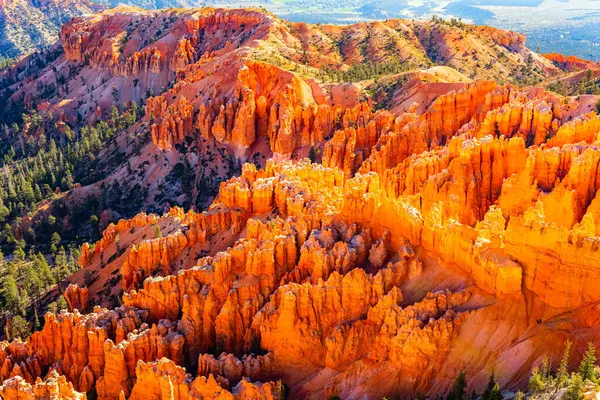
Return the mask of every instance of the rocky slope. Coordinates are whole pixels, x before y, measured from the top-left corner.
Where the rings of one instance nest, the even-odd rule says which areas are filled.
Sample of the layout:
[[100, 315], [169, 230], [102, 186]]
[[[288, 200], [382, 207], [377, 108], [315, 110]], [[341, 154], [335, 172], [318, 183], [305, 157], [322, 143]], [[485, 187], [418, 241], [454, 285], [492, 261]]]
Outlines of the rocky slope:
[[[506, 81], [528, 70], [544, 78], [560, 72], [557, 65], [525, 49], [523, 36], [488, 28], [399, 21], [343, 27], [290, 24], [258, 11], [201, 10], [142, 12], [124, 8], [71, 21], [61, 31], [62, 47], [41, 67], [31, 57], [3, 75], [3, 85], [11, 90], [7, 109], [22, 103], [47, 110], [66, 125], [106, 118], [112, 105], [144, 101], [145, 117], [113, 140], [126, 161], [115, 163], [108, 148], [98, 155], [107, 167], [107, 178], [72, 190], [47, 207], [86, 207], [85, 199], [110, 197], [117, 182], [128, 192], [143, 190], [142, 213], [110, 223], [97, 243], [82, 245], [80, 271], [71, 276], [64, 295], [70, 309], [46, 314], [43, 328], [24, 341], [0, 342], [0, 395], [7, 399], [96, 396], [100, 399], [281, 398], [373, 398], [446, 394], [459, 372], [465, 369], [470, 391], [482, 392], [492, 371], [505, 389], [524, 388], [531, 368], [545, 356], [558, 365], [564, 343], [570, 339], [580, 354], [589, 341], [600, 343], [600, 293], [597, 289], [600, 225], [600, 118], [591, 107], [598, 98], [565, 97], [536, 87], [523, 88], [468, 76]], [[407, 71], [387, 70], [385, 78], [343, 82], [360, 64], [393, 62], [398, 54], [408, 62], [428, 67], [434, 54], [449, 66]], [[43, 86], [55, 81], [58, 73], [67, 83], [46, 98]], [[480, 72], [473, 58], [497, 60]], [[192, 171], [187, 187], [172, 176]], [[349, 75], [329, 73], [330, 69], [352, 71]]]
[[3, 28], [0, 37], [0, 56], [8, 58], [16, 57], [30, 53], [35, 50], [52, 44], [56, 41], [60, 27], [72, 17], [99, 11], [103, 7], [87, 0], [78, 0], [58, 1], [52, 0], [42, 1], [20, 0], [3, 0], [0, 4], [0, 24]]
[[[60, 47], [27, 58], [0, 76], [4, 122], [18, 121], [23, 110], [37, 109], [75, 129], [84, 121], [90, 123], [108, 118], [115, 103], [121, 109], [132, 101], [145, 106], [147, 116], [126, 134], [119, 136], [114, 147], [100, 154], [103, 160], [97, 173], [109, 177], [94, 185], [68, 195], [64, 203], [67, 208], [75, 203], [86, 204], [109, 189], [137, 193], [136, 198], [127, 200], [129, 208], [114, 206], [113, 211], [127, 215], [139, 208], [162, 212], [165, 205], [205, 208], [215, 196], [220, 182], [239, 172], [242, 162], [252, 162], [262, 167], [273, 154], [306, 156], [311, 146], [322, 145], [322, 140], [341, 127], [343, 116], [356, 114], [367, 99], [366, 88], [376, 101], [396, 112], [408, 111], [414, 103], [421, 112], [436, 97], [471, 81], [470, 77], [509, 81], [524, 79], [523, 71], [539, 79], [561, 73], [551, 62], [527, 49], [523, 35], [483, 27], [453, 26], [440, 22], [387, 21], [343, 27], [291, 24], [260, 12], [204, 9], [153, 12], [121, 7], [93, 16], [74, 19], [62, 28]], [[440, 62], [447, 65], [413, 72]], [[173, 170], [194, 171], [188, 174], [172, 174]]]

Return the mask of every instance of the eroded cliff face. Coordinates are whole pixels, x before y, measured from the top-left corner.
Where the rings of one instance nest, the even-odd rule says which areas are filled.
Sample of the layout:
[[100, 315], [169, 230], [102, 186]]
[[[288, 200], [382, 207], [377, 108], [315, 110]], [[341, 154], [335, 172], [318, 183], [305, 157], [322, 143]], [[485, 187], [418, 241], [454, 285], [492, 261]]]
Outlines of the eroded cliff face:
[[[315, 398], [337, 394], [350, 399], [366, 393], [371, 397], [400, 393], [443, 393], [454, 373], [469, 360], [474, 388], [482, 386], [486, 370], [515, 350], [513, 344], [521, 337], [538, 344], [529, 355], [558, 351], [536, 342], [539, 323], [600, 301], [595, 285], [598, 220], [598, 153], [596, 148], [598, 116], [585, 115], [566, 123], [569, 105], [553, 95], [480, 82], [440, 97], [423, 114], [394, 115], [386, 111], [372, 112], [366, 103], [339, 114], [339, 128], [324, 145], [322, 166], [305, 161], [268, 161], [264, 169], [246, 163], [241, 175], [221, 184], [219, 195], [209, 210], [201, 213], [174, 208], [162, 216], [142, 214], [109, 226], [95, 247], [83, 246], [82, 267], [93, 270], [117, 246], [126, 249], [115, 262], [122, 277], [123, 307], [112, 311], [97, 308], [90, 314], [47, 315], [44, 329], [24, 343], [3, 344], [2, 378], [21, 376], [5, 383], [4, 390], [28, 384], [49, 387], [34, 381], [49, 367], [73, 383], [73, 389], [84, 393], [95, 387], [100, 398], [138, 397], [172, 387], [177, 399], [207, 396], [270, 398], [280, 389], [275, 383], [253, 385], [246, 381], [284, 381], [294, 395]], [[513, 319], [503, 340], [478, 340], [472, 343], [483, 356], [458, 351], [472, 335], [473, 324], [488, 324], [504, 312]], [[88, 291], [71, 285], [65, 294], [71, 309], [86, 309]], [[226, 243], [210, 256], [196, 258], [194, 249], [219, 242]], [[510, 386], [522, 378], [507, 365], [498, 375]], [[572, 325], [594, 331], [596, 324], [573, 316]], [[166, 234], [148, 239], [154, 226], [162, 227]], [[523, 298], [534, 296], [529, 315], [525, 312]], [[189, 377], [184, 367], [198, 371], [198, 378]]]
[[74, 310], [76, 309], [85, 312], [88, 306], [89, 296], [89, 291], [87, 287], [80, 288], [78, 285], [70, 284], [64, 292], [64, 296], [70, 310]]
[[[595, 322], [577, 317], [574, 310], [600, 302], [595, 285], [599, 226], [597, 116], [588, 113], [568, 122], [571, 104], [545, 92], [479, 82], [439, 97], [421, 114], [395, 115], [387, 111], [372, 111], [367, 103], [339, 110], [331, 137], [323, 145], [322, 162], [269, 160], [262, 170], [251, 164], [244, 165], [241, 175], [221, 184], [218, 196], [207, 211], [200, 213], [174, 208], [162, 216], [142, 214], [107, 227], [99, 243], [84, 246], [80, 260], [84, 271], [116, 267], [121, 279], [123, 306], [112, 311], [96, 308], [92, 314], [47, 314], [44, 329], [25, 342], [3, 343], [1, 368], [5, 394], [21, 386], [27, 391], [56, 390], [86, 392], [95, 387], [100, 399], [137, 398], [172, 387], [175, 398], [221, 397], [226, 398], [273, 398], [281, 388], [275, 382], [282, 379], [293, 395], [314, 398], [335, 395], [352, 398], [366, 394], [372, 398], [398, 393], [444, 393], [457, 370], [468, 364], [474, 389], [482, 386], [488, 369], [506, 366], [497, 375], [509, 386], [522, 378], [506, 359], [521, 338], [532, 344], [529, 363], [542, 352], [559, 352], [536, 339], [552, 328], [538, 328], [560, 314], [578, 329], [595, 331]], [[70, 309], [86, 309], [90, 291], [72, 285], [65, 293]], [[498, 318], [509, 318], [499, 332], [473, 340], [475, 325], [486, 326]], [[49, 384], [35, 381], [48, 367], [65, 376]], [[147, 106], [155, 115], [170, 115], [165, 103], [151, 98]], [[212, 140], [235, 141], [233, 128], [218, 138], [211, 128]], [[293, 146], [301, 146], [303, 133], [299, 130]], [[460, 352], [467, 341], [475, 350]], [[527, 312], [524, 298], [534, 298]], [[158, 225], [164, 233], [150, 237]], [[201, 248], [214, 247], [203, 258]], [[315, 124], [302, 128], [314, 133]], [[233, 112], [233, 121], [245, 118]], [[198, 371], [195, 379], [186, 371]]]
[[164, 358], [151, 363], [138, 362], [136, 369], [137, 380], [129, 399], [165, 398], [165, 395], [169, 398], [179, 400], [208, 398], [223, 399], [252, 399], [256, 400], [263, 399], [276, 399], [283, 395], [283, 385], [274, 383], [252, 383], [246, 380], [242, 380], [229, 391], [222, 386], [229, 386], [227, 380], [219, 376], [208, 375], [208, 377], [200, 376], [194, 379], [183, 368], [178, 366], [171, 360]]
[[[28, 73], [22, 85], [12, 84], [15, 93], [10, 97], [17, 103], [26, 100], [29, 105], [45, 103], [45, 109], [56, 115], [63, 113], [69, 123], [81, 118], [88, 120], [109, 114], [112, 104], [122, 106], [132, 100], [142, 103], [148, 96], [163, 94], [168, 88], [176, 94], [175, 99], [168, 95], [168, 102], [184, 97], [192, 104], [199, 123], [205, 128], [204, 135], [210, 134], [248, 146], [255, 135], [264, 135], [267, 131], [282, 142], [280, 149], [271, 142], [272, 150], [279, 153], [292, 151], [289, 136], [291, 113], [299, 124], [302, 119], [307, 131], [302, 133], [302, 140], [314, 141], [314, 135], [329, 134], [325, 110], [315, 110], [323, 104], [349, 106], [354, 102], [360, 86], [338, 82], [330, 87], [300, 80], [299, 75], [318, 77], [321, 70], [345, 70], [366, 63], [392, 63], [402, 61], [419, 69], [442, 63], [471, 78], [496, 80], [522, 76], [521, 66], [531, 66], [529, 73], [543, 78], [559, 74], [560, 70], [553, 62], [562, 63], [560, 56], [542, 57], [527, 49], [524, 35], [487, 27], [459, 26], [421, 21], [390, 20], [340, 27], [290, 23], [256, 10], [200, 9], [147, 11], [132, 7], [122, 6], [100, 13], [74, 18], [62, 27], [60, 37], [64, 54], [36, 74]], [[155, 138], [161, 149], [173, 144], [165, 137], [167, 129], [176, 137], [181, 131], [177, 113], [186, 114], [180, 117], [185, 132], [188, 109], [177, 106], [162, 123], [157, 124]], [[59, 79], [67, 81], [67, 89], [57, 91], [54, 96], [48, 96], [44, 88]], [[269, 65], [260, 71], [250, 63], [246, 68], [240, 59], [260, 61]], [[19, 67], [22, 72], [32, 69], [25, 59]], [[306, 100], [311, 91], [316, 92], [311, 106]], [[282, 126], [266, 127], [265, 122], [274, 123], [277, 118]], [[316, 118], [317, 126], [312, 130], [311, 118]], [[479, 57], [459, 56], [478, 52]]]
[[[260, 59], [260, 52], [289, 46], [286, 62], [299, 62], [304, 47], [306, 69], [342, 64], [350, 66], [384, 54], [378, 33], [389, 31], [400, 54], [426, 64], [429, 40], [452, 43], [458, 34], [446, 26], [393, 21], [362, 24], [349, 28], [287, 24], [261, 12], [202, 9], [189, 11], [137, 12], [124, 10], [73, 20], [62, 32], [66, 60], [106, 74], [111, 81], [138, 79], [142, 90], [169, 81], [169, 88], [146, 99], [145, 116], [136, 129], [146, 129], [151, 140], [131, 162], [150, 165], [143, 178], [151, 181], [183, 157], [198, 170], [191, 195], [200, 197], [206, 170], [222, 178], [218, 193], [204, 212], [171, 207], [161, 215], [144, 213], [107, 225], [99, 242], [82, 246], [81, 271], [72, 276], [64, 294], [70, 309], [45, 316], [44, 328], [25, 341], [0, 342], [0, 394], [5, 398], [40, 398], [57, 395], [76, 399], [92, 391], [101, 399], [171, 398], [276, 399], [287, 386], [291, 398], [378, 398], [400, 395], [444, 395], [460, 370], [466, 369], [470, 388], [481, 392], [492, 370], [505, 388], [515, 388], [523, 384], [524, 365], [536, 365], [544, 354], [558, 360], [564, 340], [573, 340], [576, 352], [599, 334], [600, 293], [597, 289], [600, 230], [600, 117], [586, 111], [587, 103], [534, 88], [520, 88], [482, 80], [438, 85], [420, 98], [415, 92], [402, 101], [422, 101], [408, 107], [377, 108], [359, 86], [324, 84], [279, 62]], [[482, 27], [468, 33], [511, 51], [505, 66], [493, 64], [490, 73], [499, 73], [530, 54], [521, 35]], [[556, 67], [537, 56], [533, 60], [545, 74], [556, 73]], [[240, 164], [237, 176], [223, 170], [227, 155]], [[140, 32], [160, 28], [164, 35], [150, 40]], [[343, 35], [350, 35], [337, 52], [331, 50]], [[216, 147], [219, 157], [202, 158]], [[470, 51], [469, 42], [460, 43], [460, 51]], [[364, 39], [367, 53], [354, 45]], [[125, 166], [114, 179], [127, 178]], [[469, 67], [451, 58], [456, 69]]]
[[[271, 151], [289, 157], [298, 147], [318, 145], [337, 128], [354, 123], [361, 117], [360, 110], [367, 107], [358, 103], [357, 99], [336, 104], [332, 97], [324, 97], [323, 88], [311, 86], [310, 82], [293, 73], [262, 62], [229, 60], [225, 66], [214, 59], [201, 66], [201, 71], [189, 68], [181, 72], [183, 76], [176, 87], [162, 95], [147, 100], [146, 112], [155, 121], [152, 127], [152, 140], [160, 149], [169, 150], [196, 129], [203, 138], [235, 146], [240, 154], [254, 144], [266, 140]], [[197, 79], [218, 66], [220, 74], [229, 76], [231, 80], [217, 80], [204, 101], [198, 100], [198, 96], [190, 102], [184, 96], [173, 102], [165, 100], [182, 93], [206, 87], [206, 81]]]
[[[412, 151], [423, 151], [398, 142], [411, 140], [416, 123], [399, 133], [414, 113], [408, 113], [391, 130], [389, 120], [397, 120], [396, 112], [374, 113], [373, 100], [364, 89], [379, 86], [371, 79], [350, 83], [347, 74], [369, 64], [388, 65], [401, 71], [410, 68], [414, 91], [404, 91], [398, 83], [406, 74], [392, 74], [387, 80], [397, 87], [403, 110], [417, 111], [420, 116], [432, 100], [477, 78], [498, 79], [522, 76], [521, 69], [529, 65], [542, 79], [562, 72], [551, 61], [528, 50], [520, 34], [487, 28], [395, 20], [344, 27], [321, 26], [287, 22], [257, 10], [199, 9], [148, 11], [123, 6], [102, 13], [75, 18], [61, 29], [61, 40], [52, 59], [46, 62], [24, 60], [12, 70], [0, 73], [0, 89], [12, 94], [5, 110], [21, 114], [21, 106], [39, 109], [74, 131], [83, 124], [109, 119], [115, 105], [121, 112], [135, 101], [146, 115], [114, 141], [122, 157], [105, 148], [98, 157], [104, 179], [69, 192], [56, 206], [75, 209], [105, 196], [108, 189], [135, 194], [135, 203], [127, 208], [129, 198], [110, 206], [113, 214], [129, 218], [142, 209], [163, 212], [175, 204], [202, 211], [212, 203], [220, 183], [238, 174], [245, 161], [264, 168], [268, 159], [298, 159], [308, 156], [316, 148], [315, 160], [341, 168], [347, 176], [356, 171], [368, 157], [371, 161], [360, 170], [382, 173]], [[466, 121], [466, 101], [473, 101], [479, 109], [488, 89], [481, 87], [447, 102], [457, 101], [456, 109], [449, 103], [430, 132], [424, 132], [426, 146], [442, 144]], [[529, 119], [541, 118], [533, 133], [537, 144], [548, 124], [548, 111], [544, 104], [527, 105], [522, 124], [524, 130]], [[337, 143], [328, 140], [339, 131], [346, 131]], [[481, 52], [480, 60], [460, 55]], [[440, 61], [448, 66], [427, 68]], [[490, 64], [489, 68], [478, 68], [477, 64]]]
[[543, 58], [544, 57], [551, 61], [560, 68], [567, 71], [571, 71], [584, 70], [590, 68], [598, 67], [598, 64], [591, 61], [582, 59], [574, 56], [566, 56], [562, 54], [553, 52], [549, 54], [543, 54]]

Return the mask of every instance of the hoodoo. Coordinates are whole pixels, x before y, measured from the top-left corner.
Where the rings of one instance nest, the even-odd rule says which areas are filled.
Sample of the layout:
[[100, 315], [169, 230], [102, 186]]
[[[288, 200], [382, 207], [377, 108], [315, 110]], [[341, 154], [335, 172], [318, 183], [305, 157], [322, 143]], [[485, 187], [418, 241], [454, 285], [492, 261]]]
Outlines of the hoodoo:
[[[571, 79], [583, 69], [596, 71], [596, 63], [557, 54], [541, 56], [526, 47], [524, 34], [454, 22], [389, 20], [342, 26], [290, 23], [258, 9], [174, 9], [154, 11], [122, 7], [73, 19], [62, 27], [59, 44], [0, 71], [3, 176], [0, 181], [1, 244], [13, 254], [0, 261], [3, 339], [0, 343], [0, 396], [4, 399], [325, 399], [438, 398], [458, 389], [481, 395], [490, 386], [536, 395], [550, 389], [595, 393], [595, 372], [585, 378], [573, 373], [589, 343], [600, 344], [600, 122], [595, 95], [568, 96], [544, 89], [552, 80]], [[527, 387], [533, 368], [535, 377], [548, 386]], [[567, 342], [571, 352], [560, 362]]]

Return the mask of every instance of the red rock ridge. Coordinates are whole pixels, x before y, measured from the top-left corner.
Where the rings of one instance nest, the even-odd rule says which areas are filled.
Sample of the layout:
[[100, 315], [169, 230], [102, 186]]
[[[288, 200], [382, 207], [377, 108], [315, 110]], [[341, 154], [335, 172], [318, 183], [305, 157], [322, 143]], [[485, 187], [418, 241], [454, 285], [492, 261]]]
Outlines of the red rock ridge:
[[[170, 161], [191, 139], [232, 153], [235, 161], [250, 160], [253, 153], [272, 158], [242, 165], [240, 175], [222, 182], [213, 204], [203, 213], [176, 207], [161, 215], [143, 213], [108, 226], [95, 246], [83, 245], [80, 262], [84, 270], [74, 276], [64, 295], [72, 311], [46, 315], [44, 328], [25, 341], [0, 342], [0, 392], [12, 397], [19, 390], [34, 398], [58, 391], [72, 397], [95, 390], [99, 399], [139, 399], [167, 394], [172, 398], [270, 399], [281, 396], [284, 383], [292, 398], [381, 398], [385, 396], [443, 396], [461, 369], [468, 370], [469, 388], [481, 392], [492, 372], [511, 390], [522, 386], [525, 366], [535, 365], [545, 355], [558, 360], [564, 340], [571, 339], [579, 353], [589, 338], [598, 337], [600, 295], [597, 289], [600, 227], [599, 118], [595, 113], [581, 114], [590, 104], [539, 90], [483, 81], [447, 87], [430, 104], [412, 107], [398, 115], [361, 99], [362, 92], [308, 78], [296, 68], [305, 49], [306, 69], [334, 65], [345, 68], [370, 59], [386, 61], [379, 33], [388, 32], [400, 54], [426, 62], [425, 40], [449, 44], [465, 31], [430, 22], [389, 21], [359, 24], [351, 28], [289, 24], [259, 12], [203, 9], [190, 11], [116, 12], [72, 21], [63, 30], [66, 59], [117, 78], [155, 80], [170, 89], [148, 98], [141, 126], [149, 129], [153, 140], [144, 150]], [[557, 69], [525, 48], [524, 36], [488, 28], [473, 28], [473, 42], [484, 36], [507, 52], [507, 66], [528, 55], [545, 74], [557, 73]], [[122, 307], [84, 312], [101, 284], [84, 288], [85, 274], [102, 275], [103, 285], [121, 297]], [[257, 59], [262, 49], [290, 49], [278, 66]], [[471, 52], [470, 41], [462, 41], [441, 51], [442, 57]], [[154, 38], [141, 37], [139, 29], [126, 30], [130, 21], [165, 34]], [[447, 63], [465, 69], [471, 64], [450, 57]], [[490, 75], [509, 68], [490, 61]], [[332, 51], [344, 34], [351, 38]], [[150, 87], [143, 81], [138, 92]]]
[[586, 60], [573, 56], [565, 56], [561, 54], [552, 52], [554, 53], [544, 54], [541, 55], [551, 61], [557, 65], [562, 69], [566, 71], [574, 71], [587, 69], [590, 67], [596, 67], [599, 65], [592, 61]]

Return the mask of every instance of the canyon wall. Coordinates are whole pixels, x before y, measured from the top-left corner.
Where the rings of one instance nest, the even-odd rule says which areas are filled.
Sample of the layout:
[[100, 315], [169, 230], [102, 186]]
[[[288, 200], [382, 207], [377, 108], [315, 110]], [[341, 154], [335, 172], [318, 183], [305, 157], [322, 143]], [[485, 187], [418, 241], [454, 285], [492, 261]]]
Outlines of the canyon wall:
[[[544, 354], [558, 361], [564, 340], [572, 340], [578, 353], [598, 333], [600, 204], [599, 118], [582, 99], [482, 80], [455, 85], [419, 83], [426, 92], [401, 114], [374, 103], [365, 88], [372, 83], [345, 84], [318, 72], [333, 66], [347, 70], [370, 60], [391, 61], [380, 36], [387, 31], [400, 55], [426, 63], [429, 53], [423, 46], [431, 40], [450, 45], [466, 31], [428, 22], [391, 21], [359, 24], [350, 28], [288, 23], [258, 11], [206, 10], [116, 11], [71, 20], [62, 30], [63, 61], [103, 80], [116, 103], [145, 98], [144, 117], [130, 131], [117, 133], [115, 143], [130, 143], [147, 133], [147, 141], [129, 161], [148, 165], [139, 175], [175, 172], [174, 160], [195, 160], [193, 171], [209, 169], [222, 177], [227, 153], [238, 176], [214, 183], [220, 189], [205, 211], [162, 206], [156, 214], [143, 213], [107, 225], [96, 244], [83, 244], [79, 263], [83, 269], [72, 276], [64, 293], [69, 309], [45, 315], [43, 328], [26, 339], [0, 343], [0, 395], [8, 399], [60, 396], [76, 399], [94, 391], [99, 399], [194, 398], [252, 399], [297, 398], [381, 398], [385, 396], [444, 396], [461, 369], [469, 370], [469, 389], [481, 391], [492, 371], [508, 389], [523, 387], [523, 365], [538, 364]], [[558, 57], [541, 58], [525, 48], [523, 35], [478, 26], [469, 32], [474, 42], [511, 52], [504, 65], [490, 64], [489, 77], [502, 76], [529, 55], [543, 76], [558, 73]], [[453, 58], [450, 46], [441, 52], [451, 66], [466, 72], [473, 63]], [[48, 106], [68, 115], [69, 100]], [[198, 174], [190, 185], [195, 192], [206, 190]], [[120, 305], [111, 310], [93, 304], [107, 301]], [[210, 159], [201, 150], [210, 148], [221, 153]], [[71, 194], [104, 187], [76, 188]]]

